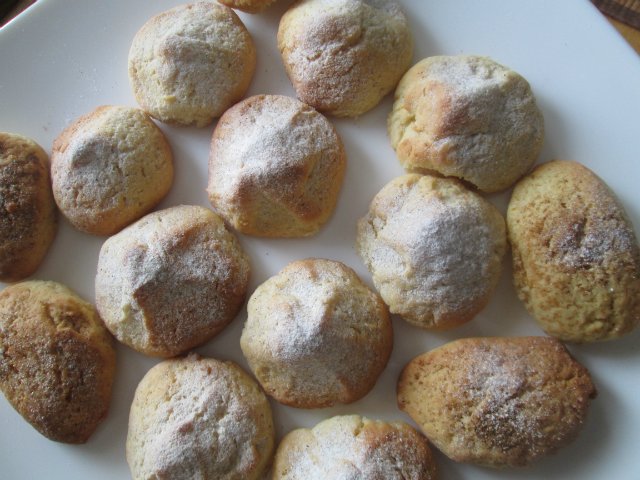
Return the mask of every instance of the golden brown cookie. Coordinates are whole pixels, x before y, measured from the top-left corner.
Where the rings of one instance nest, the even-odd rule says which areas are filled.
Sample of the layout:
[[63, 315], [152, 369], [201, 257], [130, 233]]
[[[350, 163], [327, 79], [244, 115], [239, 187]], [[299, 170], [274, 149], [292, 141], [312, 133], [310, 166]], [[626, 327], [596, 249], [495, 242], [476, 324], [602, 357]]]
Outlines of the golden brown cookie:
[[300, 0], [291, 6], [281, 19], [278, 31], [278, 46], [288, 75], [299, 99], [324, 113], [341, 117], [356, 117], [375, 107], [387, 93], [391, 92], [410, 65], [413, 51], [413, 42], [407, 19], [396, 0]]
[[212, 139], [209, 166], [208, 196], [213, 206], [236, 230], [246, 234], [269, 237], [299, 237], [313, 235], [329, 219], [336, 205], [346, 166], [346, 156], [340, 137], [326, 118], [307, 105], [293, 98], [277, 95], [258, 95], [246, 99], [228, 110], [218, 122]]
[[286, 435], [278, 447], [273, 468], [273, 480], [348, 479], [410, 480], [433, 480], [437, 479], [435, 462], [426, 439], [413, 428], [402, 422], [387, 422], [368, 419], [357, 415], [335, 417], [322, 421], [311, 429], [304, 428], [295, 430]]
[[577, 162], [565, 161], [553, 161], [541, 165], [517, 184], [510, 201], [507, 214], [508, 231], [513, 253], [514, 279], [518, 294], [529, 311], [547, 333], [565, 341], [588, 342], [617, 338], [629, 332], [640, 323], [640, 249], [631, 223], [612, 191], [590, 170]]
[[137, 387], [130, 413], [126, 452], [133, 479], [165, 478], [175, 480], [220, 480], [258, 480], [271, 462], [275, 436], [271, 410], [266, 397], [252, 378], [233, 362], [224, 362], [192, 354], [187, 357], [168, 360], [159, 363], [148, 372]]
[[543, 118], [527, 81], [520, 75], [486, 57], [472, 56], [436, 56], [423, 59], [411, 68], [404, 76], [396, 89], [393, 109], [388, 119], [388, 130], [392, 145], [403, 167], [409, 171], [432, 172], [465, 180], [485, 192], [494, 192], [506, 189], [530, 169], [537, 158], [542, 146], [544, 133]]
[[548, 337], [519, 337], [513, 338], [468, 338], [451, 342], [415, 358], [406, 365], [398, 381], [398, 407], [412, 417], [432, 443], [451, 459], [493, 467], [516, 466], [526, 465], [543, 456], [554, 452], [574, 439], [583, 425], [591, 399], [595, 398], [596, 390], [586, 369], [575, 360], [558, 340]]
[[356, 249], [372, 274], [374, 284], [390, 310], [416, 326], [439, 330], [455, 327], [472, 319], [488, 302], [498, 282], [502, 269], [502, 259], [506, 249], [506, 234], [503, 217], [493, 205], [455, 180], [414, 174], [409, 174], [397, 178], [386, 185], [373, 199], [368, 214], [359, 221], [358, 226]]
[[319, 259], [307, 259], [291, 263], [256, 289], [248, 303], [248, 316], [241, 338], [241, 348], [254, 374], [267, 393], [281, 403], [300, 408], [319, 408], [341, 403], [351, 403], [361, 398], [371, 390], [390, 357], [393, 341], [393, 333], [387, 310], [379, 296], [369, 289], [350, 268], [338, 262]]
[[28, 281], [5, 288], [0, 294], [0, 387], [9, 402], [32, 426], [49, 439], [67, 443], [84, 443], [107, 415], [115, 369], [115, 351], [110, 337], [93, 306], [83, 300], [65, 286], [54, 282]]
[[76, 120], [57, 137], [53, 145], [51, 172], [55, 200], [65, 217], [77, 228], [85, 232], [97, 235], [110, 235], [120, 230], [152, 209], [168, 192], [173, 182], [173, 166], [171, 149], [162, 132], [144, 112], [135, 108], [116, 106], [102, 106]]
[[32, 274], [42, 262], [54, 238], [57, 229], [56, 208], [52, 193], [49, 172], [49, 160], [47, 154], [32, 140], [17, 134], [0, 132], [0, 281], [8, 282], [20, 280]]
[[184, 352], [212, 338], [233, 320], [243, 304], [249, 279], [249, 262], [236, 237], [227, 230], [221, 218], [210, 210], [200, 206], [178, 206], [152, 213], [107, 240], [100, 251], [95, 286], [97, 307], [107, 327], [118, 340], [140, 352], [157, 357], [170, 357]]
[[201, 127], [208, 125], [229, 107], [242, 98], [249, 86], [256, 66], [256, 53], [253, 41], [243, 23], [234, 11], [227, 7], [211, 1], [199, 1], [175, 7], [151, 18], [135, 35], [129, 53], [129, 78], [136, 99], [142, 108], [152, 116], [164, 122]]

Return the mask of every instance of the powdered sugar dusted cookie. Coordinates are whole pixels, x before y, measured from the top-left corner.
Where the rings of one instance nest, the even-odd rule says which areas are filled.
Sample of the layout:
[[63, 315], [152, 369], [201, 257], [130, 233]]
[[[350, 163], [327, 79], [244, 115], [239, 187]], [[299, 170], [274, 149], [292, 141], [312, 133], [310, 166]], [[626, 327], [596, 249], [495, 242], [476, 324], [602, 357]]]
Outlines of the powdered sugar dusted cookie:
[[270, 237], [298, 237], [312, 235], [328, 220], [335, 207], [346, 167], [346, 156], [340, 137], [326, 118], [307, 105], [293, 98], [277, 95], [261, 95], [251, 97], [237, 104], [226, 112], [217, 124], [212, 140], [209, 163], [208, 195], [213, 206], [236, 230], [247, 234]]
[[428, 329], [444, 329], [454, 327], [470, 320], [485, 306], [496, 286], [502, 270], [502, 259], [506, 249], [506, 235], [504, 221], [500, 213], [489, 202], [452, 179], [410, 174], [395, 179], [385, 186], [372, 201], [368, 214], [359, 221], [356, 249], [372, 274], [374, 283], [392, 313], [397, 313], [412, 324]]
[[119, 341], [145, 354], [162, 357], [170, 357], [184, 352], [212, 338], [233, 320], [241, 307], [245, 297], [249, 275], [248, 259], [234, 235], [227, 230], [222, 219], [210, 210], [200, 206], [178, 206], [149, 214], [105, 242], [100, 251], [95, 286], [97, 307], [107, 327]]
[[282, 271], [259, 286], [248, 302], [248, 316], [241, 338], [241, 348], [254, 374], [267, 393], [281, 403], [302, 408], [316, 408], [357, 401], [369, 392], [384, 368], [391, 353], [393, 332], [387, 311], [381, 299], [363, 283], [351, 269], [338, 262], [319, 259], [307, 259], [289, 264]]
[[436, 467], [427, 440], [410, 426], [401, 422], [388, 422], [372, 420], [355, 415], [332, 417], [321, 422], [311, 429], [298, 429], [291, 432], [282, 440], [276, 453], [272, 480], [372, 479], [389, 480], [436, 480]]
[[54, 142], [51, 160], [51, 173], [55, 200], [65, 217], [78, 229], [96, 235], [110, 235], [120, 230], [152, 209], [168, 193], [173, 181], [172, 151], [162, 132], [141, 109], [118, 106], [102, 106], [76, 120], [59, 135]]
[[243, 23], [232, 9], [212, 1], [200, 1], [175, 7], [150, 19], [134, 37], [129, 54], [129, 77], [136, 99], [142, 108], [155, 118], [165, 122], [202, 127], [210, 123], [244, 95], [250, 84], [256, 66], [256, 54], [253, 42]]
[[270, 406], [265, 396], [253, 379], [234, 363], [199, 357], [193, 354], [187, 357], [163, 361], [149, 371], [137, 387], [130, 413], [126, 452], [133, 479], [168, 478], [175, 480], [217, 480], [221, 479], [254, 480], [259, 479], [270, 462], [274, 446], [274, 428]]
[[388, 130], [392, 145], [402, 165], [409, 171], [432, 172], [465, 180], [483, 191], [494, 192], [508, 188], [533, 165], [541, 149], [544, 135], [543, 118], [527, 81], [520, 75], [486, 57], [470, 56], [436, 56], [424, 59], [412, 67], [401, 80], [395, 93], [395, 102], [388, 120]]
[[282, 17], [278, 32], [278, 44], [287, 72], [299, 99], [324, 113], [344, 117], [354, 117], [360, 115], [376, 106], [384, 96], [392, 90], [411, 63], [413, 44], [408, 22], [397, 1], [393, 0], [302, 0], [295, 3]]

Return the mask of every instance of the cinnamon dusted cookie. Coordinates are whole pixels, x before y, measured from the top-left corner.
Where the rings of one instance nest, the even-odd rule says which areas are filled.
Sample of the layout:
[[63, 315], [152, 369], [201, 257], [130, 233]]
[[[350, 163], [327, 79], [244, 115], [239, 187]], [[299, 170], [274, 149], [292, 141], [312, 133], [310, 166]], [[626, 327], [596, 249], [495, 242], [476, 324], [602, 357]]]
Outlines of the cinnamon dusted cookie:
[[415, 358], [406, 365], [398, 381], [398, 407], [412, 417], [432, 443], [453, 460], [495, 467], [526, 465], [554, 452], [574, 439], [585, 421], [590, 401], [597, 393], [587, 370], [575, 360], [558, 340], [548, 337], [521, 337], [517, 338], [468, 338], [451, 342]]
[[541, 165], [516, 185], [507, 210], [508, 231], [513, 253], [514, 279], [517, 292], [529, 311], [547, 333], [565, 341], [586, 342], [615, 339], [629, 332], [640, 323], [640, 249], [631, 223], [614, 194], [592, 171], [577, 162], [567, 161], [553, 161]]
[[8, 282], [20, 280], [32, 274], [42, 262], [54, 238], [57, 229], [56, 208], [52, 193], [49, 172], [49, 160], [47, 154], [32, 140], [17, 134], [0, 132], [0, 281]]
[[107, 415], [115, 369], [115, 353], [110, 336], [99, 318], [95, 308], [66, 287], [55, 282], [27, 281], [5, 288], [0, 294], [0, 388], [13, 407], [41, 434], [52, 440], [68, 443], [85, 443]]
[[356, 117], [375, 107], [387, 93], [391, 92], [411, 63], [413, 44], [408, 22], [398, 2], [394, 0], [302, 0], [293, 4], [281, 19], [278, 31], [278, 46], [288, 75], [299, 99], [324, 113], [341, 117]]

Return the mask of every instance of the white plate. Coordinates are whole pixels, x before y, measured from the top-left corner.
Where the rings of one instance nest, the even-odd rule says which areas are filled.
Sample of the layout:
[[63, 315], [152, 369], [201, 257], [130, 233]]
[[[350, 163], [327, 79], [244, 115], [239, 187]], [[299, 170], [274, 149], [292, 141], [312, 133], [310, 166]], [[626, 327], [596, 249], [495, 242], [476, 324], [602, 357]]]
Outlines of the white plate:
[[[640, 60], [587, 0], [489, 0], [480, 1], [403, 0], [416, 39], [415, 60], [434, 54], [485, 54], [518, 71], [530, 81], [546, 119], [546, 141], [540, 160], [567, 158], [579, 160], [594, 170], [616, 191], [637, 229], [640, 224]], [[136, 105], [127, 80], [127, 57], [130, 41], [137, 30], [149, 17], [181, 2], [174, 0], [135, 1], [125, 0], [42, 0], [0, 31], [0, 130], [28, 135], [49, 151], [56, 135], [75, 118], [102, 104]], [[454, 463], [438, 454], [442, 479], [538, 479], [542, 478], [638, 480], [640, 434], [640, 330], [621, 340], [604, 344], [570, 347], [575, 356], [591, 370], [600, 392], [578, 441], [528, 469], [499, 471]], [[336, 213], [319, 235], [306, 240], [269, 240], [240, 237], [252, 260], [251, 290], [292, 260], [312, 256], [343, 260], [370, 283], [370, 276], [354, 251], [355, 224], [381, 186], [402, 172], [386, 137], [385, 120], [392, 103], [389, 97], [373, 111], [356, 120], [334, 120], [348, 152], [348, 170]], [[110, 414], [85, 446], [71, 446], [48, 441], [27, 424], [4, 399], [0, 400], [0, 477], [4, 479], [122, 479], [130, 477], [124, 450], [129, 406], [137, 383], [156, 361], [119, 345], [117, 375]], [[279, 437], [294, 427], [310, 426], [335, 414], [358, 413], [375, 418], [410, 420], [395, 407], [395, 383], [402, 366], [416, 355], [452, 339], [468, 336], [542, 334], [519, 302], [511, 285], [511, 272], [508, 265], [492, 302], [473, 322], [448, 333], [428, 333], [394, 319], [396, 338], [392, 359], [371, 394], [351, 405], [313, 411], [297, 410], [272, 403]], [[34, 278], [62, 281], [87, 299], [94, 298], [93, 285], [98, 252], [103, 239], [79, 233], [62, 219], [55, 243]], [[175, 128], [162, 125], [174, 149], [176, 172], [174, 187], [160, 207], [182, 204], [209, 205], [205, 193], [208, 144], [212, 129]], [[249, 93], [294, 94], [281, 64], [274, 39], [279, 18], [289, 2], [284, 0], [261, 16], [241, 15], [258, 46], [258, 69]], [[203, 354], [236, 361], [247, 367], [239, 348], [239, 337], [246, 312], [242, 312], [230, 327], [198, 351]], [[490, 197], [504, 211], [508, 194]]]

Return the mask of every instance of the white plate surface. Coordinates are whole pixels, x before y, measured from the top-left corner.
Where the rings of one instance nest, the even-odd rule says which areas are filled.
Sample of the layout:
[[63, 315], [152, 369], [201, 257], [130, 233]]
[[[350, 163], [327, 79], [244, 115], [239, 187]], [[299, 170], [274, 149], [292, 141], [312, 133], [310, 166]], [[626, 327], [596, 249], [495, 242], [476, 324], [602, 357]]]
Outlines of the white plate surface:
[[[576, 159], [594, 170], [615, 190], [637, 229], [640, 225], [640, 59], [587, 0], [482, 0], [402, 0], [415, 36], [415, 61], [434, 54], [485, 54], [521, 73], [530, 81], [546, 120], [546, 138], [540, 161], [557, 158]], [[49, 151], [56, 135], [74, 119], [102, 104], [136, 105], [127, 80], [127, 55], [132, 36], [149, 17], [181, 2], [174, 0], [42, 0], [0, 31], [0, 131], [16, 132], [33, 138]], [[590, 369], [600, 392], [578, 441], [527, 469], [498, 471], [454, 463], [437, 454], [442, 479], [528, 479], [553, 478], [589, 480], [638, 480], [640, 461], [640, 330], [623, 339], [605, 344], [569, 347], [575, 356]], [[388, 96], [376, 109], [356, 120], [334, 120], [348, 152], [348, 169], [336, 213], [318, 236], [303, 240], [270, 240], [240, 237], [252, 260], [251, 291], [290, 261], [311, 256], [343, 260], [370, 284], [370, 276], [354, 251], [355, 225], [376, 192], [388, 181], [402, 172], [386, 136], [385, 121], [392, 104]], [[86, 445], [72, 446], [51, 442], [40, 435], [15, 412], [4, 399], [0, 399], [0, 479], [129, 479], [124, 449], [129, 408], [136, 384], [156, 361], [118, 345], [118, 367], [110, 414]], [[395, 383], [402, 366], [414, 356], [453, 339], [469, 336], [543, 334], [517, 299], [511, 283], [511, 270], [507, 264], [499, 287], [490, 305], [471, 323], [447, 333], [431, 333], [411, 327], [399, 319], [394, 319], [396, 338], [392, 358], [371, 394], [351, 405], [306, 412], [272, 403], [279, 438], [294, 427], [309, 426], [336, 414], [359, 413], [374, 418], [410, 420], [395, 407]], [[62, 219], [57, 237], [47, 257], [33, 278], [60, 281], [91, 301], [98, 252], [103, 240], [79, 232]], [[207, 204], [206, 189], [208, 144], [213, 126], [202, 129], [162, 127], [174, 148], [176, 173], [174, 187], [159, 208], [180, 204]], [[258, 46], [258, 68], [249, 93], [294, 94], [277, 53], [275, 37], [279, 18], [289, 2], [284, 0], [260, 16], [241, 15]], [[232, 325], [197, 352], [247, 365], [238, 346], [246, 311], [242, 311]], [[490, 198], [504, 212], [509, 193]]]

